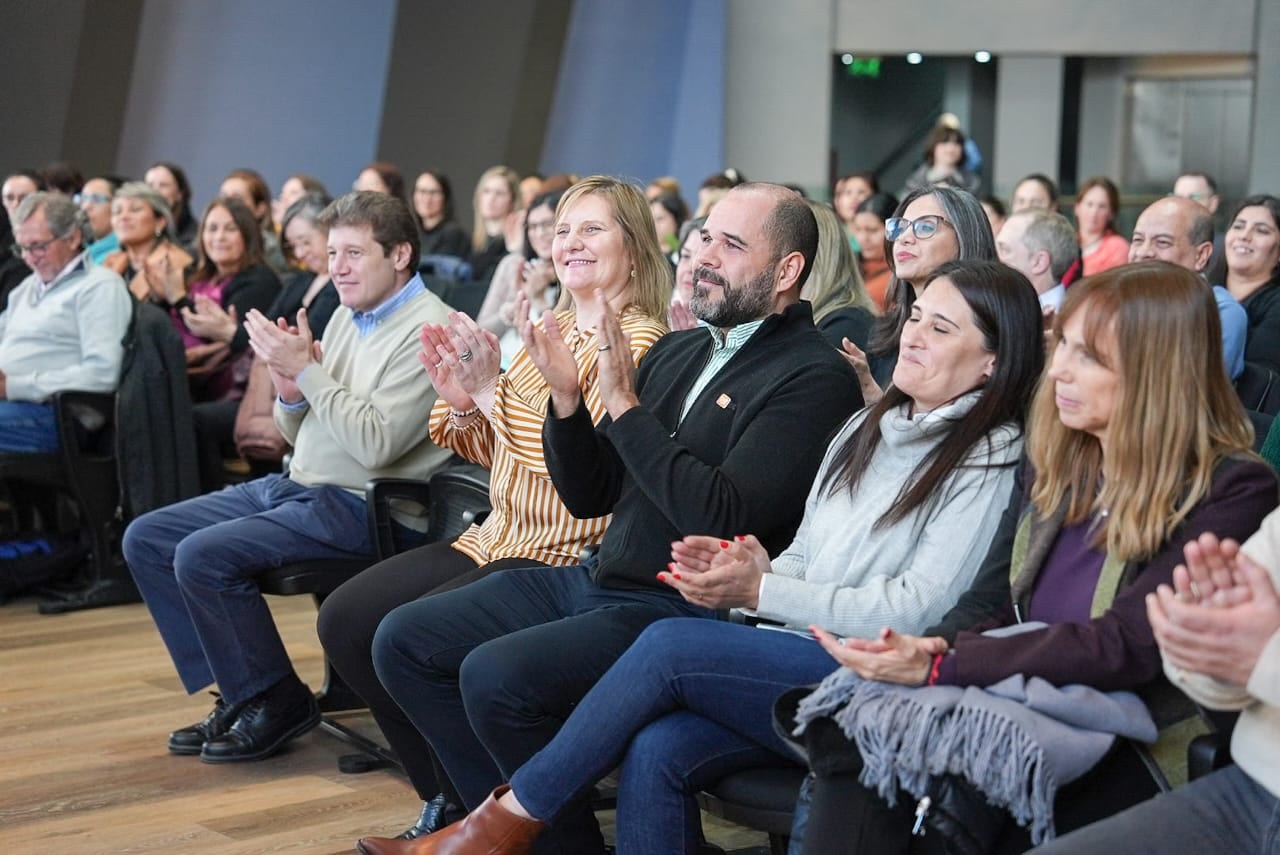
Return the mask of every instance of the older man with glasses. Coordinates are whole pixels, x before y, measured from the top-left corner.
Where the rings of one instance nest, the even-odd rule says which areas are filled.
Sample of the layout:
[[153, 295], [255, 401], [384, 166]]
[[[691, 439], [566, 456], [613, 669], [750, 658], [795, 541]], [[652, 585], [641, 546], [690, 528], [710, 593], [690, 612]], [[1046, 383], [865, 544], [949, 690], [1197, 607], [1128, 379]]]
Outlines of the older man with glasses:
[[14, 253], [20, 255], [33, 272], [13, 291], [6, 309], [0, 315], [0, 451], [39, 453], [54, 450], [59, 446], [54, 416], [48, 401], [54, 393], [66, 390], [109, 392], [117, 387], [123, 355], [122, 342], [132, 314], [131, 299], [122, 279], [111, 270], [93, 264], [85, 249], [88, 227], [86, 216], [71, 199], [59, 194], [36, 192], [26, 197], [14, 211]]

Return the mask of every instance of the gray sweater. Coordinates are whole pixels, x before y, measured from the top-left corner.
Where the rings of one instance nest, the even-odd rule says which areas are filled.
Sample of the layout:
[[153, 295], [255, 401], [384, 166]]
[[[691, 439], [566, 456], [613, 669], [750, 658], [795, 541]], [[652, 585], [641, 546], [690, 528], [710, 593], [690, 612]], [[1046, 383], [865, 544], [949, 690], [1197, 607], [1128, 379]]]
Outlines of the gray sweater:
[[1022, 433], [1013, 425], [1002, 425], [974, 446], [965, 462], [951, 473], [931, 500], [897, 524], [877, 527], [876, 522], [889, 507], [916, 466], [941, 438], [946, 422], [963, 416], [975, 403], [979, 393], [973, 392], [935, 411], [910, 418], [905, 407], [881, 419], [881, 441], [853, 496], [843, 489], [830, 496], [821, 489], [836, 450], [866, 416], [866, 409], [853, 417], [834, 438], [807, 499], [804, 517], [793, 543], [772, 562], [772, 572], [763, 576], [757, 615], [798, 627], [816, 624], [840, 635], [872, 637], [885, 625], [912, 635], [937, 622], [971, 584], [993, 536], [1012, 489], [1016, 462], [1022, 453]]

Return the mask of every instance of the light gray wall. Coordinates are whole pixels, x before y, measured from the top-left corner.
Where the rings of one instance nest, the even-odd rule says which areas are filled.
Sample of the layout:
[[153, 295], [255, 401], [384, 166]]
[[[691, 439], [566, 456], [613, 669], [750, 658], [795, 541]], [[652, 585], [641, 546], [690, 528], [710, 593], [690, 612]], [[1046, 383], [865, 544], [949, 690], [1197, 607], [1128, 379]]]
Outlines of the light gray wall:
[[734, 0], [728, 4], [725, 116], [725, 164], [742, 170], [750, 179], [798, 183], [815, 193], [825, 192], [828, 155], [831, 101], [832, 0], [791, 0], [781, 3], [770, 0]]
[[334, 191], [348, 190], [359, 166], [375, 157], [396, 0], [362, 0], [357, 8], [344, 0], [219, 0], [212, 2], [145, 0], [116, 167], [123, 174], [141, 175], [154, 160], [176, 160], [189, 172], [198, 211], [215, 193], [224, 175], [235, 167], [250, 166], [262, 173], [274, 192], [293, 171], [316, 175]]
[[1259, 0], [1259, 11], [1256, 32], [1256, 69], [1249, 188], [1250, 192], [1280, 192], [1280, 159], [1275, 155], [1280, 148], [1280, 4], [1272, 0]]
[[1211, 4], [1173, 0], [968, 0], [953, 3], [934, 0], [895, 0], [886, 3], [867, 0], [830, 0], [837, 10], [833, 44], [840, 50], [867, 50], [900, 54], [909, 51], [949, 54], [985, 49], [997, 54], [1126, 55], [1181, 53], [1247, 53], [1253, 50], [1255, 3], [1266, 6], [1274, 0], [1219, 0]]
[[1063, 76], [1063, 61], [1061, 57], [1010, 56], [999, 57], [995, 112], [996, 121], [994, 150], [992, 154], [994, 169], [990, 175], [993, 191], [1002, 198], [1008, 198], [1018, 180], [1025, 175], [1037, 172], [1053, 176], [1057, 172], [1060, 146]]

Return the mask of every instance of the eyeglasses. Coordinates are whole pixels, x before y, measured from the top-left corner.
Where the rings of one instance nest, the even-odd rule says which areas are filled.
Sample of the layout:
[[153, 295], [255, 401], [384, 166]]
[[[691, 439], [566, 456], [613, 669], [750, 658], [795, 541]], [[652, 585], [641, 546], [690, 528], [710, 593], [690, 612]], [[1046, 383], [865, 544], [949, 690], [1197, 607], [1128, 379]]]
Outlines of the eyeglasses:
[[47, 252], [50, 245], [69, 236], [65, 234], [43, 241], [39, 241], [24, 245], [19, 243], [14, 243], [11, 248], [14, 255], [24, 255], [33, 256], [42, 255]]
[[73, 198], [73, 202], [78, 205], [82, 205], [86, 203], [93, 204], [104, 204], [112, 202], [112, 197], [108, 195], [97, 193], [89, 193], [87, 194], [76, 194]]
[[927, 240], [933, 237], [943, 224], [951, 225], [945, 218], [939, 215], [925, 215], [913, 221], [900, 217], [891, 217], [885, 221], [886, 238], [891, 241], [895, 241], [901, 237], [910, 229], [918, 240]]

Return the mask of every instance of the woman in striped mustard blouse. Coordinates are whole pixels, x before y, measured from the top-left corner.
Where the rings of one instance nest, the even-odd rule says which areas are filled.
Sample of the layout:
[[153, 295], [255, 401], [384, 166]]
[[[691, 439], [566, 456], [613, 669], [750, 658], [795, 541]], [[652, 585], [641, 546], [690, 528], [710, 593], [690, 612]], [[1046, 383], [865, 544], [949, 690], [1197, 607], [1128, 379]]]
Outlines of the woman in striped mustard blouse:
[[[610, 518], [575, 519], [562, 504], [549, 477], [543, 457], [541, 433], [551, 390], [522, 348], [513, 359], [509, 371], [499, 375], [499, 341], [463, 313], [453, 313], [448, 327], [424, 327], [422, 361], [440, 395], [430, 415], [432, 440], [491, 470], [491, 514], [452, 542], [434, 543], [402, 554], [362, 572], [325, 600], [318, 621], [319, 636], [331, 662], [367, 703], [426, 805], [421, 820], [407, 835], [428, 831], [443, 807], [428, 745], [377, 681], [370, 655], [371, 640], [381, 619], [395, 607], [444, 588], [454, 588], [502, 568], [576, 564], [583, 547], [599, 541]], [[604, 310], [617, 314], [636, 361], [667, 331], [666, 312], [672, 286], [671, 268], [658, 246], [650, 209], [638, 187], [596, 175], [566, 190], [557, 208], [553, 257], [558, 279], [565, 284], [554, 322], [576, 360], [587, 407], [597, 422], [606, 414], [596, 384], [597, 350], [594, 327]], [[605, 295], [604, 305], [594, 295], [597, 288]]]

